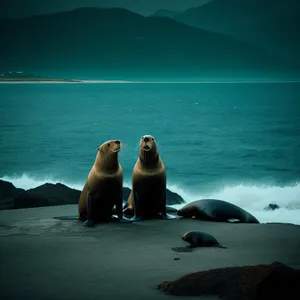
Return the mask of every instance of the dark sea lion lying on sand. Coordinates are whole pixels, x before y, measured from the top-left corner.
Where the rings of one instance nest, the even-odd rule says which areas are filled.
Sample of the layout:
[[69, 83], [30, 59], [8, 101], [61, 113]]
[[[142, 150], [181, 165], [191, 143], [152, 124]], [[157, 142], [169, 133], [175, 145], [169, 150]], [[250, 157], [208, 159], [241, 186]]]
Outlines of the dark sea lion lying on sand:
[[201, 220], [207, 221], [228, 222], [237, 221], [241, 223], [259, 223], [259, 221], [252, 215], [243, 209], [231, 203], [222, 200], [208, 199], [197, 200], [186, 205], [177, 211], [178, 215], [186, 218], [190, 218], [194, 217]]
[[226, 249], [226, 247], [220, 245], [216, 238], [213, 236], [207, 233], [199, 231], [188, 231], [182, 236], [182, 240], [183, 240], [189, 243], [189, 245], [185, 247], [176, 247], [172, 248], [173, 251], [178, 252], [189, 252], [193, 249], [191, 248], [204, 247], [215, 247], [222, 248]]

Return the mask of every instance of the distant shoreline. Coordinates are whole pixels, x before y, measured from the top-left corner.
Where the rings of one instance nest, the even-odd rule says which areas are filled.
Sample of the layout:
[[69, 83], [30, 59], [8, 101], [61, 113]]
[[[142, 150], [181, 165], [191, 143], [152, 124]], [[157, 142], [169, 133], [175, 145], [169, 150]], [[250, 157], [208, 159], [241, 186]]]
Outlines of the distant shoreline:
[[131, 81], [121, 80], [88, 80], [70, 79], [66, 79], [46, 78], [0, 78], [0, 83], [11, 83], [15, 84], [26, 83], [131, 83]]
[[93, 80], [87, 79], [89, 80], [77, 79], [67, 79], [45, 78], [0, 78], [0, 84], [47, 84], [70, 83], [94, 83], [98, 84], [123, 83], [131, 83], [138, 84], [136, 83], [149, 84], [178, 84], [182, 83], [187, 84], [211, 84], [215, 83], [222, 84], [247, 83], [251, 84], [258, 83], [299, 83], [300, 79], [262, 79], [264, 78], [256, 79], [210, 79], [205, 79], [194, 81], [174, 81], [170, 80], [158, 81], [153, 80], [151, 81], [112, 80]]

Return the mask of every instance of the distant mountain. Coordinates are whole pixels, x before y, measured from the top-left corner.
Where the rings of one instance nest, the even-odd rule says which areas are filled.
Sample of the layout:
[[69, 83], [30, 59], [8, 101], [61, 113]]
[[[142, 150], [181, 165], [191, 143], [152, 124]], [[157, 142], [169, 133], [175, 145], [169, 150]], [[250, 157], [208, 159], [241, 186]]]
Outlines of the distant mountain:
[[0, 20], [0, 40], [4, 41], [0, 48], [0, 70], [21, 70], [25, 72], [35, 72], [42, 76], [52, 76], [56, 77], [60, 74], [72, 74], [69, 76], [125, 79], [132, 78], [162, 78], [212, 76], [247, 76], [261, 74], [268, 75], [280, 72], [289, 72], [293, 69], [289, 63], [271, 55], [265, 51], [218, 33], [213, 33], [188, 26], [167, 18], [155, 17], [145, 17], [123, 9], [109, 9], [85, 8], [72, 11], [46, 15], [41, 15], [15, 20]]
[[300, 44], [299, 40], [300, 30], [300, 0], [213, 0], [201, 7], [189, 9], [175, 16], [174, 19], [188, 25], [194, 26], [202, 29], [221, 33], [229, 35], [237, 39], [250, 43], [281, 55], [288, 56], [296, 61], [300, 62]]
[[150, 16], [163, 17], [173, 18], [181, 12], [178, 11], [164, 9], [161, 9], [159, 10], [158, 10], [153, 14]]

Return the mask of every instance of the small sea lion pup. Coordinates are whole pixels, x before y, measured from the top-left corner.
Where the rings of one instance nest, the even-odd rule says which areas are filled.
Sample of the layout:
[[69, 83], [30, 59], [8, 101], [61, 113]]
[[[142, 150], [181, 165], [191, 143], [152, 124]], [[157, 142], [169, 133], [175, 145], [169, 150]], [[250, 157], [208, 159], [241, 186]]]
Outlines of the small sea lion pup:
[[122, 193], [123, 179], [123, 171], [118, 159], [118, 154], [121, 149], [121, 142], [118, 140], [111, 140], [105, 142], [98, 148], [98, 152], [93, 166], [90, 171], [86, 182], [80, 196], [78, 208], [79, 214], [78, 219], [86, 221], [82, 225], [89, 226], [93, 226], [94, 222], [102, 222], [109, 221], [112, 217], [112, 210], [115, 205], [118, 218], [121, 222], [129, 221], [123, 218], [122, 209], [122, 203], [123, 197]]
[[193, 248], [200, 247], [215, 247], [222, 248], [226, 249], [227, 248], [219, 244], [215, 237], [210, 234], [204, 232], [198, 231], [188, 231], [181, 237], [183, 241], [185, 241], [189, 243], [189, 245], [185, 247], [175, 247], [171, 248], [173, 251], [178, 252], [188, 252], [192, 251]]
[[219, 244], [215, 237], [207, 233], [199, 231], [188, 231], [182, 236], [182, 240], [183, 240], [189, 243], [189, 246], [187, 246], [191, 248], [202, 247], [215, 247], [222, 248], [226, 249], [227, 248]]
[[134, 216], [130, 221], [139, 221], [142, 219], [146, 219], [159, 217], [165, 219], [173, 219], [177, 218], [166, 213], [166, 181], [167, 179], [165, 167], [160, 157], [154, 137], [150, 135], [144, 135], [140, 141], [140, 149], [139, 156], [134, 167], [132, 175], [132, 189], [127, 202], [127, 208], [124, 209], [124, 213], [133, 210]]

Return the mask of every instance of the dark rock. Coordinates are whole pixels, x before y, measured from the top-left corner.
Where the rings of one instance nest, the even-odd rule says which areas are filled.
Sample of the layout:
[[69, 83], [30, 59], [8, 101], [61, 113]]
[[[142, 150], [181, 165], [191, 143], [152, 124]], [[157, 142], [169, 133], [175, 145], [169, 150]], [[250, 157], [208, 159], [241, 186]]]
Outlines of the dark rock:
[[[81, 191], [74, 189], [59, 183], [54, 184], [47, 183], [38, 187], [25, 191], [17, 197], [15, 199], [14, 204], [14, 208], [26, 208], [48, 206], [63, 205], [74, 204], [78, 204]], [[123, 190], [123, 199], [124, 203], [128, 199], [131, 189], [124, 187]]]
[[296, 270], [280, 263], [276, 263], [277, 265], [271, 272], [262, 282], [258, 284], [257, 289], [257, 295], [256, 300], [275, 299], [293, 299], [294, 295], [299, 295], [300, 287], [300, 270]]
[[[54, 184], [47, 183], [32, 189], [26, 190], [15, 188], [10, 182], [0, 181], [0, 209], [27, 208], [47, 206], [63, 205], [72, 204], [78, 204], [79, 199], [81, 191], [70, 188], [60, 183]], [[184, 200], [177, 194], [167, 190], [167, 205], [179, 204], [184, 203]], [[123, 186], [123, 204], [125, 204], [129, 196], [131, 189]], [[169, 207], [168, 211], [172, 211], [176, 212], [177, 210]]]
[[11, 209], [15, 208], [14, 207], [14, 198], [24, 191], [23, 189], [17, 188], [11, 183], [6, 181], [0, 180], [0, 210]]
[[300, 288], [300, 271], [289, 267], [278, 262], [274, 262], [269, 265], [262, 265], [235, 267], [222, 268], [203, 271], [186, 275], [174, 281], [167, 281], [160, 284], [157, 288], [172, 295], [181, 296], [191, 296], [214, 295], [226, 300], [242, 300], [283, 299], [293, 299], [293, 294], [299, 294]]
[[166, 204], [169, 205], [174, 205], [181, 204], [185, 203], [184, 199], [179, 195], [178, 194], [167, 189], [166, 196]]
[[40, 186], [23, 192], [16, 197], [14, 203], [14, 208], [27, 208], [47, 206], [63, 205], [72, 204], [78, 204], [80, 193], [80, 191], [70, 188], [60, 183], [54, 184], [47, 183]]
[[280, 208], [280, 206], [274, 203], [270, 203], [267, 207], [263, 208], [266, 210], [275, 210]]

